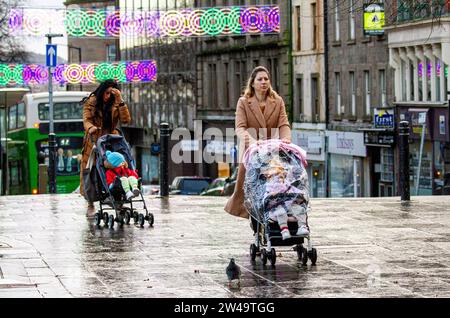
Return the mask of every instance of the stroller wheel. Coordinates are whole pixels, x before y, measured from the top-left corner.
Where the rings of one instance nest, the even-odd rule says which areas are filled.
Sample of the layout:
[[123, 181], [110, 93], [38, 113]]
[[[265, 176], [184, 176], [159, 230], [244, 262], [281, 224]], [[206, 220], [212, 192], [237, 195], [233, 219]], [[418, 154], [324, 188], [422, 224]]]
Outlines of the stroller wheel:
[[263, 248], [261, 252], [262, 260], [263, 265], [266, 265], [267, 263], [268, 257], [267, 252], [265, 248]]
[[118, 223], [121, 225], [119, 226], [123, 226], [125, 224], [124, 215], [120, 214], [118, 217]]
[[114, 228], [114, 221], [115, 223], [114, 217], [113, 215], [109, 215], [108, 226], [111, 230], [112, 229]]
[[137, 212], [135, 211], [134, 210], [133, 215], [134, 223], [138, 223], [139, 219], [139, 216]]
[[250, 252], [251, 260], [254, 261], [255, 261], [257, 252], [257, 248], [255, 244], [251, 244], [250, 247]]
[[128, 212], [125, 212], [124, 220], [125, 224], [129, 225], [130, 223], [131, 218], [131, 214], [127, 211]]
[[270, 254], [270, 262], [272, 266], [274, 266], [276, 262], [276, 252], [274, 248], [272, 248]]
[[144, 216], [142, 213], [140, 213], [138, 218], [139, 218], [138, 223], [142, 228], [143, 226], [145, 221], [145, 217]]
[[108, 225], [109, 216], [107, 212], [104, 212], [103, 215], [103, 220], [106, 226], [107, 225]]
[[308, 253], [306, 248], [301, 249], [303, 250], [302, 253], [302, 265], [305, 266], [307, 265], [308, 257]]
[[98, 226], [100, 225], [101, 217], [100, 218], [100, 213], [96, 212], [98, 213], [95, 213], [94, 218], [95, 225]]
[[315, 248], [311, 248], [313, 249], [309, 252], [308, 251], [308, 256], [311, 261], [312, 265], [315, 265], [317, 260], [317, 250]]
[[150, 212], [148, 216], [148, 220], [149, 226], [150, 226], [152, 227], [154, 223], [154, 215], [151, 213]]
[[300, 261], [302, 260], [302, 256], [303, 246], [300, 244], [298, 244], [296, 249], [298, 258], [299, 262]]

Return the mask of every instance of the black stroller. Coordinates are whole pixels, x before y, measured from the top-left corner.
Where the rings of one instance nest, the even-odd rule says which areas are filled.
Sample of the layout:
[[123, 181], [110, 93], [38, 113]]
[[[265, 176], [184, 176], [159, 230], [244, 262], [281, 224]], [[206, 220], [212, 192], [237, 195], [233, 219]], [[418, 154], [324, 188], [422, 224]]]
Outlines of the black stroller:
[[[304, 151], [299, 147], [291, 144], [282, 146], [281, 142], [277, 140], [269, 140], [262, 144], [253, 146], [247, 150], [244, 156], [244, 163], [246, 167], [246, 174], [244, 186], [245, 200], [245, 205], [250, 215], [251, 223], [255, 233], [255, 243], [250, 245], [250, 252], [251, 260], [255, 261], [257, 254], [261, 254], [262, 262], [265, 266], [269, 259], [272, 266], [276, 264], [276, 250], [271, 246], [293, 246], [297, 253], [298, 259], [306, 266], [309, 258], [314, 266], [317, 259], [317, 251], [312, 246], [310, 235], [297, 235], [298, 225], [297, 219], [288, 214], [288, 229], [291, 237], [283, 240], [278, 222], [270, 217], [269, 213], [274, 207], [281, 206], [288, 212], [294, 203], [301, 205], [305, 211], [309, 211], [309, 187], [307, 173], [305, 167], [306, 163], [305, 154], [302, 161], [298, 154]], [[282, 174], [282, 178], [274, 180], [272, 176]], [[308, 242], [306, 249], [303, 245], [305, 238]]]
[[[96, 160], [97, 182], [96, 186], [98, 199], [100, 203], [100, 210], [94, 215], [95, 223], [98, 227], [102, 220], [109, 228], [113, 229], [115, 221], [121, 225], [130, 224], [131, 218], [142, 227], [147, 220], [151, 227], [154, 222], [154, 215], [149, 213], [143, 196], [142, 183], [141, 177], [138, 180], [138, 187], [140, 191], [140, 198], [132, 199], [127, 200], [125, 193], [121, 187], [114, 187], [109, 189], [106, 179], [106, 175], [104, 163], [106, 159], [106, 151], [119, 152], [124, 156], [130, 169], [135, 170], [136, 166], [131, 154], [130, 147], [119, 129], [120, 135], [111, 134], [102, 136], [98, 139], [94, 149]], [[145, 213], [137, 213], [136, 204], [133, 208], [133, 203], [141, 202], [143, 206], [142, 209]], [[109, 214], [105, 211], [114, 211], [114, 214]], [[129, 207], [124, 205], [129, 204]]]

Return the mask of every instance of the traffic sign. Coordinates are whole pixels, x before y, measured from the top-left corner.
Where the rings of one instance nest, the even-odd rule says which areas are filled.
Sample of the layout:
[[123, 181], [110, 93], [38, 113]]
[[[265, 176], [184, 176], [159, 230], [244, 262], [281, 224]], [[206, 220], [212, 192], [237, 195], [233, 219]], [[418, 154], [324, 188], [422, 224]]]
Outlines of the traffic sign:
[[48, 44], [46, 46], [46, 66], [49, 67], [56, 67], [57, 63], [57, 45], [49, 44]]

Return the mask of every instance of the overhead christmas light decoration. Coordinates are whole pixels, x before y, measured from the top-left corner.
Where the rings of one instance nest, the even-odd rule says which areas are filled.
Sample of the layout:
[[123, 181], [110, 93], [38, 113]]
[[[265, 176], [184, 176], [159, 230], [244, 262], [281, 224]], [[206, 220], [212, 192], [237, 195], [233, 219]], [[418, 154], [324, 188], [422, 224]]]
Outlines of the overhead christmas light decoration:
[[50, 28], [54, 32], [62, 32], [66, 31], [69, 36], [78, 37], [117, 37], [121, 36], [142, 37], [188, 37], [268, 33], [280, 33], [280, 15], [278, 6], [254, 6], [252, 7], [227, 7], [171, 10], [167, 11], [120, 11], [68, 9], [64, 10], [45, 10], [23, 8], [11, 10], [9, 21], [10, 31], [16, 34], [21, 33], [28, 35], [45, 35]]
[[[109, 79], [114, 79], [121, 83], [151, 82], [156, 81], [157, 69], [156, 64], [154, 60], [148, 60], [144, 61], [121, 62], [109, 63], [73, 64], [60, 64], [55, 67], [53, 74], [53, 82], [59, 84], [69, 84], [92, 83], [100, 82]], [[42, 85], [48, 82], [49, 75], [47, 66], [31, 64], [30, 65], [16, 64], [0, 64], [0, 86], [29, 85]]]

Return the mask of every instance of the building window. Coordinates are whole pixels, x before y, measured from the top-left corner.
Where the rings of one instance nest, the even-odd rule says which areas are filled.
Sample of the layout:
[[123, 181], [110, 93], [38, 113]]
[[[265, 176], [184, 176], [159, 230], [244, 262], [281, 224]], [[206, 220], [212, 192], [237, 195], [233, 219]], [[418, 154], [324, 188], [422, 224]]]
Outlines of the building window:
[[435, 58], [435, 68], [436, 66], [435, 76], [436, 82], [435, 80], [436, 87], [435, 85], [436, 95], [436, 101], [441, 101], [441, 83], [440, 79], [441, 69], [441, 61], [438, 59], [440, 58]]
[[296, 43], [295, 41], [297, 51], [301, 51], [301, 8], [300, 6], [296, 6], [295, 9], [296, 31]]
[[227, 108], [231, 107], [229, 99], [230, 91], [229, 71], [229, 65], [228, 63], [224, 63], [225, 81], [225, 90], [224, 94], [225, 108]]
[[423, 63], [419, 61], [417, 71], [418, 85], [418, 97], [419, 101], [423, 101]]
[[320, 107], [319, 100], [320, 96], [319, 87], [319, 83], [317, 75], [313, 75], [311, 78], [311, 100], [312, 106], [311, 104], [312, 109], [313, 121], [315, 122], [319, 122], [320, 120]]
[[388, 148], [381, 148], [380, 151], [380, 158], [381, 172], [381, 176], [380, 181], [385, 182], [393, 182], [394, 176], [394, 157], [393, 150]]
[[351, 103], [351, 114], [352, 116], [356, 116], [356, 89], [355, 74], [352, 70], [351, 72], [349, 72], [350, 81], [350, 85]]
[[364, 75], [365, 93], [365, 111], [366, 115], [370, 115], [371, 113], [371, 88], [370, 90], [371, 85], [370, 76], [370, 72], [368, 71], [364, 71]]
[[385, 70], [379, 70], [379, 77], [380, 95], [380, 99], [381, 105], [382, 107], [386, 106], [387, 103], [386, 98], [387, 94], [386, 93], [386, 83]]
[[335, 20], [335, 41], [340, 41], [340, 27], [339, 4], [339, 0], [335, 0], [335, 6], [334, 10]]
[[235, 92], [236, 100], [238, 100], [241, 95], [242, 91], [241, 80], [241, 70], [240, 61], [236, 61], [235, 64]]
[[115, 44], [111, 44], [106, 46], [106, 60], [109, 61], [116, 61], [116, 46]]
[[335, 104], [336, 110], [336, 114], [340, 115], [342, 113], [341, 108], [341, 79], [340, 74], [341, 73], [337, 72], [335, 74], [336, 89]]
[[296, 116], [298, 121], [304, 121], [304, 114], [303, 95], [303, 79], [302, 77], [298, 77], [296, 80], [296, 84], [297, 88], [296, 90], [297, 94], [297, 107]]
[[279, 70], [278, 59], [274, 58], [272, 62], [272, 68], [273, 68], [271, 72], [271, 83], [276, 92], [279, 92]]
[[208, 108], [218, 108], [218, 96], [217, 77], [217, 71], [216, 69], [217, 65], [215, 64], [208, 64], [208, 81], [210, 88], [208, 94]]
[[355, 38], [355, 11], [354, 0], [349, 0], [349, 38], [350, 40], [354, 40]]
[[431, 79], [432, 67], [431, 62], [427, 57], [426, 59], [426, 77], [425, 77], [427, 85], [427, 101], [431, 101]]
[[414, 66], [412, 62], [410, 60], [409, 65], [409, 69], [410, 67], [409, 73], [409, 77], [410, 93], [409, 100], [412, 101], [415, 99], [414, 78]]
[[318, 49], [318, 44], [317, 46], [318, 38], [318, 31], [317, 14], [316, 9], [317, 11], [317, 7], [316, 3], [312, 3], [311, 6], [311, 13], [313, 25], [312, 45], [312, 47], [313, 51], [314, 50]]

